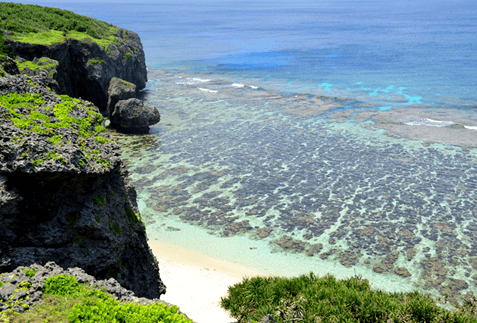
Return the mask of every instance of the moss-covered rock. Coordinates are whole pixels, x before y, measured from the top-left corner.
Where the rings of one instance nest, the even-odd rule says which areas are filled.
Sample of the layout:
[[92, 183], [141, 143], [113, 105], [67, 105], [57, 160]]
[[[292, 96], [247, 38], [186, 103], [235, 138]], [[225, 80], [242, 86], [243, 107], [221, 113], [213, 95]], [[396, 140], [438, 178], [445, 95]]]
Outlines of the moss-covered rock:
[[0, 172], [64, 172], [87, 173], [107, 173], [119, 164], [120, 147], [115, 143], [104, 133], [103, 118], [98, 109], [92, 104], [86, 101], [69, 97], [55, 95], [42, 85], [40, 77], [14, 76], [7, 76], [0, 79], [0, 116], [3, 120], [0, 124], [0, 143], [3, 149], [0, 158]]

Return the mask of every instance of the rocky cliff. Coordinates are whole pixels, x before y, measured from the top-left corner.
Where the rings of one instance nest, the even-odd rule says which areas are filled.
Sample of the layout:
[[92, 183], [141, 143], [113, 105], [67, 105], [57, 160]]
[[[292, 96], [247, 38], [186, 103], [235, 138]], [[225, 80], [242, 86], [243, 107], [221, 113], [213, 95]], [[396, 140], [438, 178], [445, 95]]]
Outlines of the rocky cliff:
[[[105, 109], [108, 99], [107, 94], [110, 81], [112, 77], [117, 77], [135, 84], [138, 90], [143, 89], [147, 81], [147, 73], [143, 48], [139, 36], [134, 32], [113, 26], [103, 22], [59, 9], [27, 5], [10, 4], [6, 3], [0, 7], [6, 17], [0, 17], [0, 30], [4, 35], [4, 41], [14, 56], [18, 56], [31, 61], [36, 58], [47, 57], [58, 61], [56, 80], [60, 86], [61, 93], [93, 102], [101, 109]], [[34, 25], [31, 19], [25, 18], [27, 12], [32, 16], [37, 17]], [[43, 20], [48, 22], [45, 30], [45, 26], [39, 25]]]
[[114, 278], [124, 287], [131, 290], [139, 297], [157, 298], [166, 291], [159, 275], [158, 264], [148, 246], [144, 225], [141, 221], [136, 202], [136, 192], [128, 180], [127, 173], [120, 160], [120, 147], [104, 132], [103, 119], [97, 107], [87, 101], [54, 94], [47, 86], [52, 83], [48, 72], [34, 76], [10, 75], [0, 78], [0, 233], [0, 272], [9, 272], [19, 266], [28, 266], [35, 263], [42, 265], [52, 261], [64, 268], [80, 267], [98, 279]]

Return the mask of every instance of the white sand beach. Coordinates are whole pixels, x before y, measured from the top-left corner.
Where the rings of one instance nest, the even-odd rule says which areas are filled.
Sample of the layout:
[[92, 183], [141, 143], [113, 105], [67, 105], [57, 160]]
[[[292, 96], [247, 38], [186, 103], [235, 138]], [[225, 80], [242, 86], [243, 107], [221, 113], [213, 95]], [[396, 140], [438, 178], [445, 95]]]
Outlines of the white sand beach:
[[176, 305], [193, 320], [198, 323], [223, 323], [236, 322], [219, 305], [220, 297], [226, 295], [229, 286], [239, 282], [245, 277], [265, 275], [257, 271], [228, 262], [212, 258], [203, 254], [192, 251], [186, 249], [149, 240], [149, 245], [159, 262], [161, 278], [167, 287], [166, 295], [161, 296], [162, 300]]

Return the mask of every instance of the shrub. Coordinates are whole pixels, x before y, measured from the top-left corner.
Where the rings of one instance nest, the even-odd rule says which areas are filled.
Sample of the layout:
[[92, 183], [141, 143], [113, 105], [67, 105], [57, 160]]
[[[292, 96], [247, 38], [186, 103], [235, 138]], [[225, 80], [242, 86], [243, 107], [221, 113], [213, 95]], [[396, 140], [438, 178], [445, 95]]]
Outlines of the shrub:
[[67, 295], [74, 295], [79, 293], [84, 290], [84, 286], [78, 283], [75, 277], [69, 275], [61, 274], [59, 275], [53, 276], [44, 281], [45, 287], [44, 292], [45, 294], [62, 296]]
[[320, 278], [311, 273], [294, 278], [272, 277], [262, 277], [246, 278], [240, 283], [229, 287], [228, 296], [221, 298], [221, 306], [230, 311], [231, 315], [240, 322], [259, 321], [266, 315], [273, 315], [277, 323], [282, 322], [300, 321], [304, 323], [327, 322], [427, 322], [477, 322], [475, 299], [451, 312], [441, 308], [427, 295], [422, 295], [416, 292], [408, 293], [389, 293], [378, 290], [372, 290], [368, 280], [355, 277], [339, 281], [330, 275]]

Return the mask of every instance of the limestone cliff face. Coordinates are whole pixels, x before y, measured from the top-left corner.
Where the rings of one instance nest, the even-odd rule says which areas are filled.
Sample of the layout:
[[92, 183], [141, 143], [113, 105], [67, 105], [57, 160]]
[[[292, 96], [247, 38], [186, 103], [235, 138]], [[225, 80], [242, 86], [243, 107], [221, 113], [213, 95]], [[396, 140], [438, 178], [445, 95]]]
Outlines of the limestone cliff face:
[[52, 261], [64, 268], [80, 267], [98, 279], [114, 278], [124, 287], [131, 290], [139, 297], [156, 298], [165, 293], [165, 288], [159, 276], [158, 264], [147, 244], [145, 225], [141, 222], [136, 201], [136, 191], [129, 182], [127, 173], [120, 159], [120, 147], [103, 131], [101, 115], [96, 107], [87, 101], [58, 96], [46, 88], [48, 73], [33, 77], [21, 75], [0, 77], [0, 273], [11, 271], [19, 266], [29, 266], [35, 263], [42, 265]]
[[138, 90], [143, 89], [147, 81], [147, 73], [143, 48], [139, 36], [134, 32], [120, 28], [115, 34], [115, 42], [102, 46], [88, 38], [81, 40], [65, 37], [63, 42], [50, 45], [43, 45], [24, 43], [9, 39], [5, 39], [5, 43], [9, 46], [14, 55], [29, 60], [36, 58], [47, 57], [58, 61], [56, 80], [60, 86], [60, 91], [73, 97], [79, 97], [92, 102], [102, 109], [106, 108], [108, 98], [107, 93], [111, 78], [117, 77], [135, 84]]

